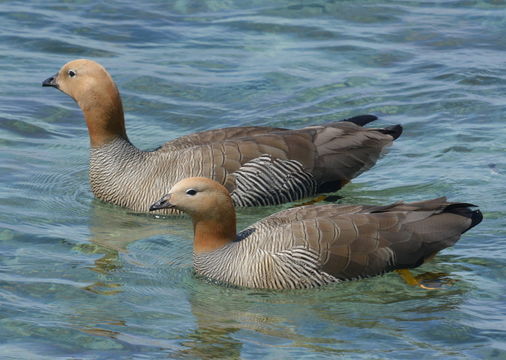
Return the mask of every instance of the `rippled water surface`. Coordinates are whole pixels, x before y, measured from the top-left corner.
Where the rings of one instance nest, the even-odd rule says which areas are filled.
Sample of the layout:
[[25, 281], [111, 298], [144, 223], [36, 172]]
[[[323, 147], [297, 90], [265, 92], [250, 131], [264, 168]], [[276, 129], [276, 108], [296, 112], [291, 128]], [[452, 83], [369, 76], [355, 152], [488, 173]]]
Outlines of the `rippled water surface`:
[[[242, 358], [247, 359], [334, 358], [391, 359], [435, 358], [456, 359], [506, 359], [506, 242], [505, 238], [506, 128], [506, 2], [502, 0], [371, 1], [107, 1], [0, 1], [0, 359], [79, 359]], [[271, 125], [289, 127], [317, 124], [363, 113], [379, 115], [378, 125], [402, 124], [405, 132], [379, 164], [340, 192], [342, 203], [384, 203], [444, 196], [480, 205], [486, 220], [463, 236], [457, 246], [446, 250], [414, 273], [442, 273], [443, 285], [439, 290], [428, 291], [408, 286], [395, 274], [308, 291], [275, 292], [225, 288], [192, 276], [191, 225], [187, 218], [163, 219], [140, 215], [94, 200], [87, 181], [88, 135], [80, 110], [71, 98], [40, 83], [70, 59], [92, 58], [107, 67], [121, 90], [130, 140], [143, 149], [153, 148], [172, 138], [195, 131], [237, 125]], [[240, 215], [241, 228], [272, 212], [273, 208], [242, 210]]]

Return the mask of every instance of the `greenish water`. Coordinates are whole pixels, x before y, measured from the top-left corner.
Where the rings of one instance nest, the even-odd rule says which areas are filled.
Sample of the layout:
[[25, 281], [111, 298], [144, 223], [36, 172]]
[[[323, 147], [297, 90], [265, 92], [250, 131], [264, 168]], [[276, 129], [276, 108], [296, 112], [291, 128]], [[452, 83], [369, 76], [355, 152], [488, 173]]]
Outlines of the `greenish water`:
[[[465, 359], [506, 359], [506, 205], [506, 124], [506, 1], [500, 1], [248, 1], [87, 1], [0, 1], [0, 359], [127, 359], [196, 358], [291, 359], [306, 358], [401, 359], [424, 358]], [[162, 219], [137, 214], [93, 200], [87, 181], [88, 137], [80, 111], [72, 99], [55, 90], [41, 87], [41, 82], [56, 72], [63, 63], [81, 57], [92, 58], [108, 68], [122, 92], [130, 140], [141, 148], [152, 148], [174, 137], [199, 130], [238, 125], [267, 125], [298, 127], [370, 112], [381, 117], [377, 125], [402, 124], [405, 132], [379, 164], [340, 192], [343, 203], [385, 203], [443, 196], [480, 205], [486, 219], [456, 244], [414, 273], [441, 272], [447, 284], [433, 292], [407, 286], [395, 274], [308, 291], [274, 292], [224, 288], [194, 277], [191, 268], [191, 224], [186, 218]], [[273, 208], [242, 210], [240, 227], [272, 212]]]

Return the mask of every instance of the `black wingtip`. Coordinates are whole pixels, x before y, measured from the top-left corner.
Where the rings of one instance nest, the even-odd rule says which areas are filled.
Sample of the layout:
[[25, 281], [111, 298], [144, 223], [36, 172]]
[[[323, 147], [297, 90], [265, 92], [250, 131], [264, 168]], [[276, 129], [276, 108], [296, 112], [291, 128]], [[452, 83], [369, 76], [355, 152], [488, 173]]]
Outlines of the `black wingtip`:
[[400, 137], [403, 131], [403, 129], [401, 125], [394, 125], [385, 128], [381, 130], [380, 131], [385, 134], [391, 135], [393, 138], [395, 140]]
[[471, 219], [471, 223], [469, 227], [462, 233], [464, 233], [480, 223], [483, 219], [483, 215], [479, 209], [475, 210], [471, 210], [470, 207], [475, 207], [477, 206], [472, 204], [466, 203], [456, 203], [458, 204], [453, 204], [446, 207], [444, 211], [452, 213], [463, 216], [467, 218]]
[[354, 117], [342, 120], [342, 121], [351, 122], [359, 126], [363, 126], [378, 119], [377, 116], [371, 115], [360, 115]]

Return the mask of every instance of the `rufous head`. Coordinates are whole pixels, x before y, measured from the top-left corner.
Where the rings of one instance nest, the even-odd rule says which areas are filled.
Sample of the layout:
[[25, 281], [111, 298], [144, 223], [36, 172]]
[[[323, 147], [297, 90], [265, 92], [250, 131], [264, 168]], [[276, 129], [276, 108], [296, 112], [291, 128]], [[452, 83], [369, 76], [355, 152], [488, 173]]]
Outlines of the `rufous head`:
[[92, 97], [107, 90], [111, 91], [110, 87], [116, 88], [111, 77], [104, 67], [94, 61], [86, 59], [73, 60], [67, 63], [54, 75], [43, 82], [41, 85], [55, 87], [71, 97], [79, 103], [83, 97]]
[[157, 202], [150, 207], [150, 211], [166, 208], [173, 208], [182, 211], [195, 218], [203, 219], [220, 218], [219, 214], [225, 210], [228, 211], [233, 208], [232, 200], [227, 189], [223, 186], [215, 181], [208, 178], [200, 177], [193, 177], [181, 180], [172, 187], [168, 194], [163, 197]]
[[199, 177], [195, 177], [182, 180], [173, 186], [169, 193], [150, 207], [150, 211], [166, 208], [174, 208], [184, 212], [192, 217], [194, 228], [194, 252], [201, 253], [213, 251], [220, 248], [233, 241], [236, 237], [236, 224], [235, 211], [232, 200], [226, 188], [211, 179]]
[[123, 109], [119, 93], [113, 80], [104, 67], [94, 61], [85, 59], [78, 59], [67, 63], [54, 75], [43, 81], [42, 86], [54, 87], [58, 89], [71, 97], [78, 103], [84, 114], [87, 124], [90, 136], [92, 146], [100, 146], [109, 142], [118, 137], [127, 139], [124, 122]]

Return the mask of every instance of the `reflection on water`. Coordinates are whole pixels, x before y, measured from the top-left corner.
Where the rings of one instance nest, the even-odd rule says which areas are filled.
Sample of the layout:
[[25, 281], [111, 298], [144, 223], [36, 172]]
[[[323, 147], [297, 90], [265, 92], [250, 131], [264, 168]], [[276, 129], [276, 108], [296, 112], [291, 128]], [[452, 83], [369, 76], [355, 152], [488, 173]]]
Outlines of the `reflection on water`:
[[95, 200], [93, 205], [90, 209], [89, 220], [90, 238], [90, 242], [111, 250], [115, 250], [121, 252], [126, 252], [128, 244], [135, 241], [158, 235], [169, 234], [181, 234], [181, 230], [176, 227], [189, 221], [182, 216], [163, 219], [147, 214], [139, 214]]
[[97, 294], [104, 295], [113, 295], [121, 292], [121, 284], [110, 283], [96, 282], [94, 283], [83, 287], [84, 290], [92, 292]]
[[[120, 253], [126, 254], [128, 245], [135, 241], [158, 235], [171, 234], [171, 229], [170, 224], [155, 218], [154, 216], [133, 213], [125, 209], [120, 209], [111, 205], [105, 204], [95, 199], [96, 206], [90, 208], [89, 226], [90, 234], [89, 243], [79, 244], [80, 251], [93, 254], [104, 254], [101, 258], [95, 260], [95, 266], [89, 269], [96, 271], [106, 273], [116, 270], [120, 263], [117, 259]], [[172, 222], [181, 222], [181, 218], [174, 218]]]
[[[409, 291], [392, 277], [378, 281], [371, 281], [368, 285], [347, 283], [315, 291], [279, 292], [221, 289], [211, 285], [201, 284], [192, 289], [189, 299], [192, 313], [195, 317], [198, 327], [184, 344], [190, 348], [185, 352], [194, 355], [212, 357], [222, 351], [233, 356], [239, 356], [244, 345], [241, 340], [245, 337], [257, 345], [275, 348], [307, 348], [321, 354], [344, 354], [349, 351], [361, 353], [354, 348], [354, 342], [346, 332], [339, 331], [352, 328], [362, 331], [365, 337], [381, 336], [385, 338], [398, 338], [398, 324], [394, 322], [389, 324], [377, 321], [377, 311], [381, 308], [398, 321], [406, 321], [406, 313], [417, 314], [418, 321], [434, 321], [435, 317], [424, 318], [423, 313], [434, 313], [434, 308], [429, 310], [424, 305], [411, 309], [413, 301], [413, 290]], [[456, 302], [439, 301], [438, 311], [448, 310], [459, 306], [459, 297], [455, 297]], [[414, 295], [438, 301], [438, 297], [445, 298], [445, 294], [431, 294], [422, 292]], [[310, 322], [319, 329], [319, 337], [310, 328], [303, 330]], [[336, 330], [341, 334], [339, 338], [333, 337]], [[383, 297], [376, 296], [383, 289]], [[328, 337], [324, 334], [328, 328]], [[455, 290], [447, 294], [455, 294]]]

